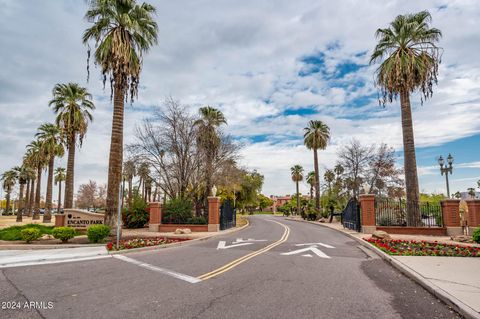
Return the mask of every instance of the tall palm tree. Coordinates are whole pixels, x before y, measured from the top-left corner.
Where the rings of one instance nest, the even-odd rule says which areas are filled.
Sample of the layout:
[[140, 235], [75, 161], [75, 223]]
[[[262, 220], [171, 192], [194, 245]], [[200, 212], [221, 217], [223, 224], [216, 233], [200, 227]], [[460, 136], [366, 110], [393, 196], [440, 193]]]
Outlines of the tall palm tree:
[[2, 186], [6, 194], [6, 207], [5, 212], [7, 213], [10, 211], [11, 193], [15, 185], [18, 178], [18, 174], [16, 170], [15, 169], [11, 169], [11, 170], [6, 171], [2, 174], [0, 178], [3, 182]]
[[52, 198], [53, 189], [53, 185], [54, 165], [55, 157], [62, 157], [64, 153], [64, 148], [62, 142], [61, 130], [57, 125], [49, 123], [45, 123], [39, 127], [39, 131], [36, 136], [42, 144], [42, 148], [48, 162], [48, 174], [47, 187], [45, 207], [45, 212], [43, 216], [43, 222], [48, 224], [51, 220]]
[[198, 128], [197, 143], [204, 155], [205, 161], [205, 191], [204, 193], [205, 207], [207, 207], [207, 199], [211, 191], [212, 186], [212, 177], [214, 170], [213, 164], [221, 141], [217, 129], [223, 124], [227, 124], [226, 119], [221, 111], [215, 108], [208, 106], [199, 109], [200, 118], [193, 123]]
[[304, 143], [308, 149], [313, 150], [314, 156], [315, 185], [315, 204], [317, 212], [320, 212], [320, 187], [319, 183], [320, 177], [319, 178], [318, 155], [318, 149], [325, 149], [327, 145], [330, 138], [330, 130], [328, 126], [319, 120], [311, 120], [308, 126], [304, 128], [305, 133], [304, 136]]
[[144, 162], [139, 165], [138, 171], [139, 181], [139, 192], [141, 192], [141, 197], [145, 200], [146, 187], [146, 183], [150, 173], [150, 169], [148, 163]]
[[313, 193], [315, 185], [315, 173], [314, 171], [310, 171], [307, 175], [306, 180], [310, 187], [310, 199], [313, 199]]
[[13, 169], [16, 171], [19, 185], [19, 203], [17, 211], [16, 222], [22, 222], [23, 218], [22, 217], [23, 212], [25, 209], [25, 202], [24, 197], [25, 185], [27, 184], [28, 178], [28, 173], [26, 165], [21, 165], [23, 166], [18, 166]]
[[303, 180], [303, 172], [304, 170], [302, 166], [298, 165], [294, 165], [291, 169], [291, 176], [292, 180], [296, 183], [296, 192], [297, 210], [297, 214], [300, 215], [300, 199], [299, 186], [299, 182]]
[[410, 94], [419, 89], [421, 96], [421, 103], [433, 95], [433, 84], [437, 82], [438, 67], [441, 59], [441, 49], [435, 45], [442, 35], [440, 30], [430, 27], [431, 19], [430, 13], [426, 11], [417, 13], [397, 16], [388, 28], [378, 29], [375, 34], [379, 41], [371, 56], [370, 63], [381, 62], [376, 72], [376, 85], [380, 88], [382, 95], [381, 103], [391, 102], [400, 95], [400, 99], [404, 152], [404, 160], [407, 206], [407, 221], [409, 226], [418, 226], [421, 222], [419, 204], [419, 191], [412, 116], [410, 101]]
[[23, 161], [23, 162], [27, 169], [28, 180], [27, 181], [27, 193], [28, 197], [26, 200], [26, 214], [29, 218], [30, 217], [32, 216], [32, 211], [34, 204], [34, 186], [36, 178], [36, 170], [34, 166], [32, 165], [31, 160], [29, 156], [30, 153], [27, 151], [24, 156]]
[[133, 180], [134, 176], [135, 178], [136, 172], [136, 166], [134, 161], [133, 160], [129, 160], [125, 162], [124, 167], [124, 175], [128, 183], [128, 200], [127, 207], [130, 208], [132, 202], [132, 198], [133, 192], [132, 194]]
[[60, 214], [61, 206], [62, 182], [66, 180], [66, 172], [65, 168], [59, 167], [58, 166], [55, 170], [55, 184], [59, 184], [57, 185], [59, 186], [58, 193], [57, 214]]
[[[151, 5], [146, 3], [138, 5], [135, 0], [114, 0], [110, 1], [96, 0], [91, 0], [89, 10], [85, 13], [85, 18], [88, 22], [93, 24], [90, 28], [86, 29], [83, 35], [83, 43], [87, 44], [93, 40], [96, 47], [94, 54], [95, 62], [101, 67], [104, 81], [109, 77], [113, 94], [114, 105], [109, 161], [105, 223], [111, 226], [116, 224], [116, 213], [119, 203], [119, 189], [122, 177], [123, 139], [124, 100], [129, 94], [132, 101], [137, 95], [143, 56], [157, 41], [158, 27], [153, 18], [156, 9]], [[90, 56], [90, 48], [87, 55]]]
[[53, 90], [53, 99], [49, 102], [57, 116], [56, 123], [61, 130], [65, 145], [68, 151], [67, 169], [66, 176], [65, 191], [64, 208], [73, 208], [74, 178], [75, 149], [78, 143], [81, 148], [82, 143], [87, 131], [88, 125], [93, 119], [91, 112], [95, 109], [91, 94], [84, 88], [75, 83], [69, 83], [67, 84], [56, 84]]
[[44, 168], [47, 163], [46, 159], [47, 159], [44, 151], [43, 146], [40, 140], [35, 140], [30, 143], [27, 147], [27, 155], [28, 161], [32, 167], [35, 167], [37, 171], [36, 189], [35, 192], [34, 205], [33, 220], [40, 219], [40, 197], [42, 169]]

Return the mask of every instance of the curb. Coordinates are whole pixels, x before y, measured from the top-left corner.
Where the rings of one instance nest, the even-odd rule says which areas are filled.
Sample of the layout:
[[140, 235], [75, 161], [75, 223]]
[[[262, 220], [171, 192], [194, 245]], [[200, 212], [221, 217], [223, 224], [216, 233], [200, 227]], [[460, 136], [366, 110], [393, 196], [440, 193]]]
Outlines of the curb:
[[480, 314], [464, 303], [439, 287], [427, 281], [419, 274], [412, 269], [406, 266], [402, 263], [396, 260], [389, 255], [364, 240], [345, 232], [317, 223], [309, 221], [286, 218], [288, 220], [307, 223], [316, 225], [336, 231], [357, 241], [363, 246], [368, 248], [374, 252], [406, 276], [420, 285], [433, 295], [444, 302], [446, 304], [450, 306], [457, 312], [466, 318], [471, 319], [480, 319]]
[[221, 232], [211, 234], [204, 237], [182, 241], [164, 245], [153, 246], [136, 248], [114, 251], [108, 251], [108, 255], [125, 254], [139, 252], [167, 249], [176, 247], [189, 245], [194, 243], [206, 240], [222, 235], [230, 234], [239, 231], [243, 230], [251, 225], [249, 221], [246, 217], [247, 224], [243, 226]]

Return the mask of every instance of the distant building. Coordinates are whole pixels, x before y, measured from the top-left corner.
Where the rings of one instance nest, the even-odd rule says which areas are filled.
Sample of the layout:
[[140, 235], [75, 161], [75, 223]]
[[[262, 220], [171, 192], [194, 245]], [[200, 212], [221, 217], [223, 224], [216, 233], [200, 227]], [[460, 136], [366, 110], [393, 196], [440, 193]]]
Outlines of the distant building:
[[[288, 203], [293, 199], [293, 195], [286, 195], [282, 196], [270, 195], [270, 199], [273, 200], [273, 205], [267, 208], [267, 210], [274, 212], [277, 212], [278, 207], [282, 206]], [[308, 195], [301, 195], [302, 198], [308, 200], [310, 200], [310, 196]]]

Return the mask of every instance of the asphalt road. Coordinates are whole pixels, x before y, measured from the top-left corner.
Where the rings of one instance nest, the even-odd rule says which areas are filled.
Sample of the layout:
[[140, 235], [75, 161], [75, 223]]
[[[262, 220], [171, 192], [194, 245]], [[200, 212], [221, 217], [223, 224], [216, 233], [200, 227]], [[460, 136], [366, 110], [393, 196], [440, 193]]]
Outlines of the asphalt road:
[[[123, 257], [57, 264], [2, 269], [0, 273], [0, 306], [13, 306], [7, 301], [18, 303], [21, 309], [0, 309], [0, 318], [231, 318], [460, 318], [457, 314], [422, 288], [345, 235], [326, 228], [270, 216], [255, 216], [250, 218], [251, 226], [242, 231], [183, 246], [153, 251], [127, 254]], [[36, 307], [45, 309], [27, 309], [24, 302], [37, 302]]]

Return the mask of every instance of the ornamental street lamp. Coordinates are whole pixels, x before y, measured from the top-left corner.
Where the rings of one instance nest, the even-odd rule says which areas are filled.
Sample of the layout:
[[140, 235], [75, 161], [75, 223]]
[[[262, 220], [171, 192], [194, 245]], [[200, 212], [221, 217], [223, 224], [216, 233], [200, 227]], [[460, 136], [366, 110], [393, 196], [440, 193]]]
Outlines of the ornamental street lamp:
[[454, 159], [450, 153], [447, 158], [447, 162], [448, 164], [449, 165], [445, 164], [445, 161], [441, 155], [438, 159], [438, 163], [440, 166], [441, 175], [444, 175], [445, 173], [446, 181], [447, 193], [447, 197], [450, 198], [450, 194], [449, 185], [448, 175], [449, 173], [452, 174], [453, 166]]

